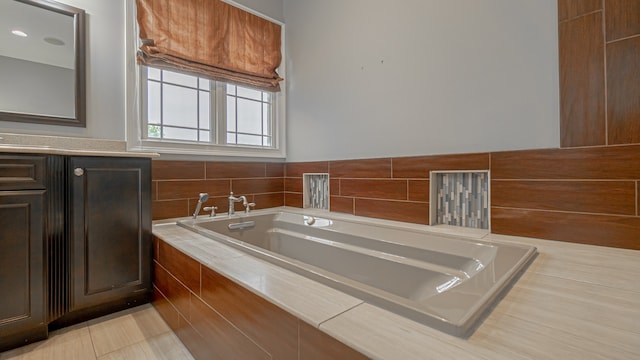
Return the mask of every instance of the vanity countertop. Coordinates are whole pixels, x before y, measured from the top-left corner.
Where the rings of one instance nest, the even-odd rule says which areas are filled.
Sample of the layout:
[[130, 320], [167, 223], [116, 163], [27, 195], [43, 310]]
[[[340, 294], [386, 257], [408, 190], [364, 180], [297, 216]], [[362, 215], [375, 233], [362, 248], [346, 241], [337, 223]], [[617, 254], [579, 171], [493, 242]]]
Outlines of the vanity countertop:
[[86, 156], [123, 157], [146, 157], [151, 158], [160, 156], [159, 154], [150, 152], [141, 152], [127, 151], [126, 146], [126, 142], [122, 141], [98, 139], [54, 136], [48, 136], [16, 134], [0, 133], [0, 153], [19, 153], [48, 154]]

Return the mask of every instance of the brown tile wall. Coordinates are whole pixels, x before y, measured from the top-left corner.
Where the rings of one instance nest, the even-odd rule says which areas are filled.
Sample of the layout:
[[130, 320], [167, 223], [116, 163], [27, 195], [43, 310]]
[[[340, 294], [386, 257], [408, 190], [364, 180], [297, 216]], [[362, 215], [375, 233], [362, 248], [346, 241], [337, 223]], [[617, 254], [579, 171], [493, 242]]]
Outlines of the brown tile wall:
[[330, 211], [370, 217], [424, 224], [429, 224], [429, 172], [435, 170], [491, 170], [491, 226], [494, 233], [634, 249], [640, 249], [639, 185], [640, 181], [640, 145], [590, 147], [411, 157], [279, 164], [265, 163], [232, 163], [169, 161], [153, 161], [154, 219], [187, 216], [193, 212], [199, 191], [207, 191], [213, 197], [207, 204], [216, 203], [222, 213], [226, 211], [228, 192], [234, 189], [238, 195], [245, 194], [261, 208], [283, 206], [302, 207], [302, 175], [306, 172], [328, 172], [330, 176]]
[[489, 153], [471, 154], [393, 158], [331, 161], [308, 163], [286, 163], [285, 168], [285, 203], [289, 206], [302, 207], [302, 174], [306, 172], [328, 172], [330, 177], [330, 207], [331, 211], [363, 216], [423, 224], [429, 224], [429, 178], [431, 170], [485, 170], [489, 168]]
[[515, 235], [624, 248], [640, 249], [640, 219], [638, 211], [638, 183], [640, 179], [640, 145], [593, 147], [499, 152], [491, 154], [491, 208], [492, 233]]
[[331, 211], [378, 218], [424, 224], [429, 224], [429, 172], [433, 170], [491, 170], [491, 220], [493, 233], [512, 235], [634, 249], [640, 249], [640, 224], [638, 184], [640, 180], [640, 145], [626, 145], [577, 148], [534, 150], [452, 155], [357, 160], [317, 163], [289, 163], [285, 165], [285, 202], [290, 206], [302, 207], [302, 172], [324, 170], [330, 173]]
[[[211, 196], [204, 206], [218, 206], [218, 212], [228, 212], [228, 194], [233, 191], [236, 196], [245, 195], [250, 202], [256, 203], [255, 209], [275, 207], [284, 205], [284, 165], [280, 163], [246, 162], [181, 161], [153, 160], [152, 165], [152, 192], [153, 220], [193, 215], [197, 203], [199, 193], [204, 192]], [[236, 203], [235, 210], [240, 211], [244, 209], [240, 203]]]
[[558, 0], [559, 30], [560, 76], [560, 109], [561, 147], [573, 147], [627, 144], [640, 144], [640, 1], [633, 0]]

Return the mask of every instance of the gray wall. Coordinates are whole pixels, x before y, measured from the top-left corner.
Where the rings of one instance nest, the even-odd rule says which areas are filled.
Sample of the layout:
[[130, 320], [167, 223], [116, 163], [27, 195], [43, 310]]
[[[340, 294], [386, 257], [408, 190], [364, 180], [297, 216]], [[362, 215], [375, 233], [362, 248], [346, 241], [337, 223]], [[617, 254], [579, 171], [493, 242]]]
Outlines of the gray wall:
[[[413, 155], [553, 147], [558, 146], [558, 72], [556, 0], [405, 0], [397, 2], [377, 0], [238, 0], [243, 4], [276, 19], [283, 17], [286, 23], [287, 75], [288, 160], [296, 161]], [[87, 10], [87, 129], [0, 121], [0, 131], [125, 140], [125, 0], [60, 0], [70, 5]]]
[[73, 95], [75, 90], [75, 76], [73, 70], [65, 68], [2, 56], [0, 56], [0, 109], [3, 111], [66, 117], [72, 117], [75, 113], [75, 99]]
[[284, 22], [283, 7], [283, 0], [230, 0], [229, 3], [236, 3], [247, 7], [257, 12], [267, 16], [277, 21]]
[[377, 0], [284, 0], [287, 55], [287, 83], [288, 161], [296, 161], [380, 157], [557, 147], [559, 143], [557, 12], [556, 0], [407, 0], [399, 1]]

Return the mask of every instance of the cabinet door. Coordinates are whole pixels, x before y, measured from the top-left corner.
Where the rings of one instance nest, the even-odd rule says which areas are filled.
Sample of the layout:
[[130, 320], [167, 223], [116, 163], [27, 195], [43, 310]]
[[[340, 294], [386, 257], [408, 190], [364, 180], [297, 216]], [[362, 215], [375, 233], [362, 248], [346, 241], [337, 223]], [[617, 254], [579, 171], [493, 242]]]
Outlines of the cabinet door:
[[151, 252], [150, 175], [150, 159], [83, 157], [71, 157], [69, 162], [70, 230], [71, 262], [70, 266], [71, 300], [71, 311], [107, 303], [144, 292], [150, 292], [151, 276]]
[[46, 335], [45, 308], [44, 231], [44, 190], [31, 190], [27, 191], [0, 191], [0, 351], [10, 345], [10, 341], [29, 342], [31, 335], [21, 335], [32, 333], [37, 327], [44, 328], [42, 335]]

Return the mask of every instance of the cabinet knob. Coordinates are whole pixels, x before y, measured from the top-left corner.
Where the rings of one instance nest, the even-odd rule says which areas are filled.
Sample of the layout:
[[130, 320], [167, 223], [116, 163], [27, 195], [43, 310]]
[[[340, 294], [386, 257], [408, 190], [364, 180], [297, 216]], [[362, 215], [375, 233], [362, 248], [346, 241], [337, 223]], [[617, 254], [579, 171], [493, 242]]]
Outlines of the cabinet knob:
[[84, 170], [81, 168], [75, 168], [74, 171], [74, 175], [79, 177], [83, 175], [84, 174]]

